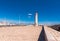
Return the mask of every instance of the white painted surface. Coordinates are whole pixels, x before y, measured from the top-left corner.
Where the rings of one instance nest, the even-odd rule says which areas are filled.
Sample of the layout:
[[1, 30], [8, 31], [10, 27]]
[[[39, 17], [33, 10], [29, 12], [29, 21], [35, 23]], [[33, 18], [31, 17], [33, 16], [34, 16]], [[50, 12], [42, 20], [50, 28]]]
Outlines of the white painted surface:
[[35, 25], [38, 26], [38, 13], [36, 11], [35, 18]]

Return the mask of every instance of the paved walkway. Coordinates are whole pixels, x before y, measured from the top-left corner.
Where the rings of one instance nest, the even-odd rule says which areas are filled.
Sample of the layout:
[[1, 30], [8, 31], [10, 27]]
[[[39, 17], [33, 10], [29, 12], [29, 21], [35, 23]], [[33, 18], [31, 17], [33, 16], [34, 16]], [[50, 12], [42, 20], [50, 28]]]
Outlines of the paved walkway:
[[11, 27], [1, 27], [0, 30], [0, 41], [38, 41], [39, 36], [42, 29], [42, 26], [37, 27], [31, 26], [18, 26], [14, 27], [15, 26]]

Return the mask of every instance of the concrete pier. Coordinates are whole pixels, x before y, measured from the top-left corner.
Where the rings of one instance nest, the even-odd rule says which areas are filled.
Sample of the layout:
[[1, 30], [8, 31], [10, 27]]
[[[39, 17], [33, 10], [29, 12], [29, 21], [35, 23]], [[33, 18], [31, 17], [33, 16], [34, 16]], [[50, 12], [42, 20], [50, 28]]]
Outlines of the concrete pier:
[[8, 27], [10, 26], [6, 26], [4, 27], [0, 27], [0, 41], [60, 41], [60, 32], [57, 31], [49, 27], [45, 26], [12, 26]]

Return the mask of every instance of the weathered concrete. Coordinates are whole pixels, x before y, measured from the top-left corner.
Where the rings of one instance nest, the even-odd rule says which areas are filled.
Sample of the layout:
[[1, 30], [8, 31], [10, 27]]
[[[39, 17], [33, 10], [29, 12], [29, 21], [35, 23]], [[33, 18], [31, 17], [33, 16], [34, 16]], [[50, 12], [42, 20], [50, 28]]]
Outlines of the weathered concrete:
[[14, 26], [12, 27], [1, 27], [0, 30], [0, 41], [38, 41], [39, 36], [42, 29], [42, 27], [41, 26], [37, 27], [31, 26]]
[[47, 36], [48, 41], [60, 41], [60, 32], [57, 31], [49, 27], [45, 26], [44, 25], [45, 31], [45, 32]]
[[0, 27], [0, 41], [60, 41], [60, 32], [57, 31], [49, 27], [45, 26], [34, 26], [28, 25], [30, 26], [10, 26], [6, 27], [8, 26], [2, 27]]

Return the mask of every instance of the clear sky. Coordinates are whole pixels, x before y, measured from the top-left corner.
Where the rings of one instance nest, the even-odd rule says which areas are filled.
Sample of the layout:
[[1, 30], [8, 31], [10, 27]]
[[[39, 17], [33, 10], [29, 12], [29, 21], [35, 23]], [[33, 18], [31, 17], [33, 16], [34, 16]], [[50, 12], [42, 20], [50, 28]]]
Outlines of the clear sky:
[[11, 20], [19, 22], [17, 21], [20, 20], [20, 22], [28, 22], [26, 23], [30, 22], [34, 22], [34, 16], [36, 11], [38, 11], [39, 17], [39, 23], [56, 23], [54, 22], [59, 23], [60, 23], [60, 0], [0, 0], [0, 20], [6, 18], [7, 20]]

